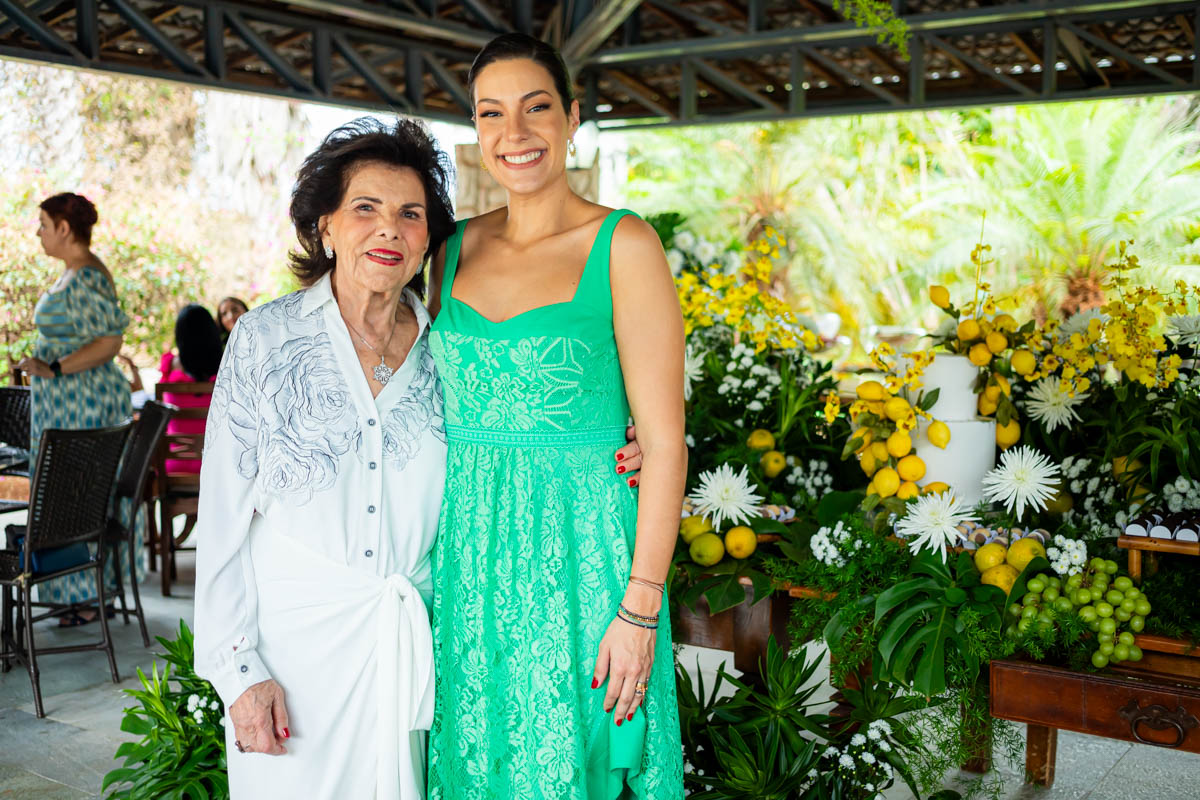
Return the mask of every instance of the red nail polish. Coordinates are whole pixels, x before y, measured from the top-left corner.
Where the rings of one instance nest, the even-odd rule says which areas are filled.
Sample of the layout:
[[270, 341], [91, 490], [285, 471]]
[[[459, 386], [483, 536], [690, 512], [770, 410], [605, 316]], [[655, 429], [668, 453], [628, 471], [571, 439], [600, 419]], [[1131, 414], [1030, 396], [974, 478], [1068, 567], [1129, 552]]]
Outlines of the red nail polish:
[[628, 478], [628, 484], [631, 488], [636, 486], [636, 479], [632, 478]]
[[629, 713], [627, 717], [627, 721], [632, 721], [634, 715], [631, 711], [631, 713]]
[[618, 718], [616, 721], [616, 724], [619, 728], [622, 724], [623, 720]]
[[289, 729], [285, 727], [284, 730], [284, 735], [285, 739], [289, 739], [290, 738], [290, 734]]
[[626, 467], [622, 465], [620, 465], [616, 467], [616, 471], [618, 474], [622, 474], [626, 471]]
[[592, 683], [591, 688], [594, 689], [598, 688], [599, 684], [599, 680], [594, 678]]
[[618, 452], [616, 455], [616, 460], [618, 461], [622, 461], [625, 457], [626, 456], [622, 453]]

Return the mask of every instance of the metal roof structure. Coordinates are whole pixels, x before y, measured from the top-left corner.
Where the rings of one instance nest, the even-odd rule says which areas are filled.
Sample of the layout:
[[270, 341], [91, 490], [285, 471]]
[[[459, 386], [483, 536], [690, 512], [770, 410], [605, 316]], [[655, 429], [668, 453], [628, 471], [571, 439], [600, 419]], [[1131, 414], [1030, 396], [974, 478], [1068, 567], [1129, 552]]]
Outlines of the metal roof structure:
[[910, 28], [909, 59], [876, 38], [879, 31], [847, 23], [826, 0], [570, 0], [566, 2], [470, 0], [0, 0], [0, 56], [369, 109], [395, 111], [454, 122], [469, 121], [466, 74], [476, 51], [498, 32], [521, 29], [559, 46], [578, 79], [583, 117], [607, 127], [640, 124], [678, 125], [1199, 91], [1200, 77], [1196, 32], [1200, 24], [1200, 1], [1102, 0], [893, 0], [894, 11]]

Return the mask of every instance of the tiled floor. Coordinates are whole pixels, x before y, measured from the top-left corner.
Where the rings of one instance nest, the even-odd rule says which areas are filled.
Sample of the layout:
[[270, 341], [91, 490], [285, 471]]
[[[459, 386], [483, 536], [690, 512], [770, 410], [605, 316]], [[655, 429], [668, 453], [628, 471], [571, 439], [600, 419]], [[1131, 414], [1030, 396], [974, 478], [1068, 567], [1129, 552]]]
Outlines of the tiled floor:
[[[20, 667], [0, 676], [0, 800], [46, 800], [98, 798], [103, 774], [119, 765], [111, 759], [120, 742], [130, 737], [119, 730], [122, 709], [129, 703], [120, 690], [137, 686], [136, 668], [149, 669], [155, 648], [143, 649], [135, 622], [128, 627], [114, 620], [113, 630], [122, 684], [112, 684], [103, 654], [89, 653], [47, 657], [40, 663], [47, 718], [35, 718], [28, 678]], [[1048, 789], [1022, 785], [1022, 763], [1003, 766], [1005, 800], [1197, 800], [1200, 796], [1200, 756], [1060, 732], [1056, 783]], [[154, 573], [142, 591], [151, 635], [173, 636], [181, 617], [192, 623], [192, 562], [190, 554], [181, 555], [179, 580], [173, 598], [161, 598]], [[61, 631], [46, 624], [34, 634], [45, 644], [84, 641], [99, 634], [96, 626]], [[699, 656], [700, 669], [711, 677], [727, 653], [684, 647], [682, 662], [691, 666]], [[912, 794], [897, 786], [887, 794], [887, 800], [910, 800]]]

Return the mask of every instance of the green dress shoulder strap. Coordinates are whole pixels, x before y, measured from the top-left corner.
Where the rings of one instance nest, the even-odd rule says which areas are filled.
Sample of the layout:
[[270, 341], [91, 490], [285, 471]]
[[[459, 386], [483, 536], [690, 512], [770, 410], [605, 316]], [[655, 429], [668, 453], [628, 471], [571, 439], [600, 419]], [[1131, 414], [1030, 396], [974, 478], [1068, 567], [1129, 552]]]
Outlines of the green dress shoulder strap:
[[441, 307], [444, 309], [450, 300], [453, 282], [459, 260], [464, 232], [468, 219], [457, 220], [455, 231], [447, 241], [441, 289]]
[[582, 304], [611, 316], [612, 302], [610, 275], [611, 242], [616, 227], [620, 220], [626, 216], [633, 216], [640, 219], [636, 213], [627, 209], [617, 209], [609, 213], [602, 224], [596, 236], [578, 286], [573, 302]]

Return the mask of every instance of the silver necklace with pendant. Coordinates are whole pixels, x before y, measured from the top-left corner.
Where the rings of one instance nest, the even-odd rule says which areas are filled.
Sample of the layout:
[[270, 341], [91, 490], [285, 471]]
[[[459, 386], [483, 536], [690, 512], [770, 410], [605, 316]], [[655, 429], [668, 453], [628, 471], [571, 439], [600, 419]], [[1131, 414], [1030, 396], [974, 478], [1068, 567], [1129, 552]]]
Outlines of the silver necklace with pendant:
[[398, 320], [394, 320], [392, 328], [387, 339], [382, 346], [382, 352], [374, 347], [343, 317], [347, 326], [360, 340], [367, 348], [380, 357], [380, 364], [373, 366], [373, 377], [379, 383], [385, 387], [396, 371], [386, 365], [384, 355], [398, 325]]

